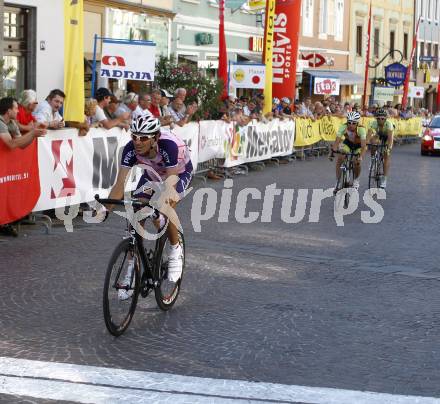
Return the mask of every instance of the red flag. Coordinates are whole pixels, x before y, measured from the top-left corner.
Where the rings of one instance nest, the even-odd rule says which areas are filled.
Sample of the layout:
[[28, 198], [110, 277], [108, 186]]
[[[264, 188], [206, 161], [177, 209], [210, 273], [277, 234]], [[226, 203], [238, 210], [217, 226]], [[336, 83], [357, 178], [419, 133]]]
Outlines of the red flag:
[[224, 20], [225, 4], [225, 0], [219, 0], [219, 57], [218, 78], [223, 80], [223, 86], [224, 84], [222, 98], [223, 99], [227, 98], [228, 94], [228, 80], [227, 57], [227, 53], [225, 33]]
[[277, 98], [288, 97], [294, 100], [296, 93], [296, 69], [298, 56], [298, 52], [300, 29], [301, 5], [301, 0], [277, 0], [275, 9], [274, 32], [273, 57], [273, 62], [272, 66], [273, 72], [273, 82], [272, 86], [273, 92], [272, 96]]
[[419, 17], [416, 28], [416, 30], [413, 41], [413, 45], [409, 62], [406, 73], [404, 85], [404, 89], [402, 101], [402, 110], [406, 109], [408, 101], [408, 94], [410, 78], [412, 67], [413, 60], [417, 44], [417, 40], [420, 21], [420, 17]]
[[367, 44], [366, 60], [365, 65], [364, 89], [363, 99], [362, 101], [363, 109], [366, 110], [367, 108], [367, 91], [368, 79], [369, 71], [370, 49], [371, 28], [372, 12], [372, 6], [370, 1], [369, 21], [368, 25]]
[[19, 148], [10, 150], [2, 140], [0, 140], [0, 225], [10, 223], [19, 219], [30, 213], [38, 201], [40, 194], [40, 185], [38, 159], [38, 144], [36, 138], [30, 145], [23, 149]]

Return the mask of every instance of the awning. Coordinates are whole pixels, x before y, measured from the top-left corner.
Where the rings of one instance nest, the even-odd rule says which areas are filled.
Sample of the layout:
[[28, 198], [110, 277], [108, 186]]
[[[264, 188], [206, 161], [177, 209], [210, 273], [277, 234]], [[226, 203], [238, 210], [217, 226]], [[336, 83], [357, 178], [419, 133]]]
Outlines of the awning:
[[262, 54], [246, 54], [238, 53], [237, 55], [244, 59], [250, 62], [262, 64]]
[[330, 78], [339, 79], [341, 85], [351, 85], [362, 84], [364, 81], [363, 77], [357, 74], [347, 71], [322, 70], [304, 70], [304, 73], [306, 73], [313, 77], [322, 78]]

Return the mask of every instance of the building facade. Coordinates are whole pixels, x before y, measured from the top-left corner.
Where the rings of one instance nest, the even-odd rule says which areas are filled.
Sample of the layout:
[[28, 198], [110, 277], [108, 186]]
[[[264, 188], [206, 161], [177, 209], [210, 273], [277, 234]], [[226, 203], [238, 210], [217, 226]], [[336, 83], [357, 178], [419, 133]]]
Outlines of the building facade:
[[440, 22], [440, 2], [436, 0], [416, 0], [415, 13], [415, 21], [420, 20], [419, 29], [417, 39], [417, 49], [414, 64], [414, 72], [416, 79], [416, 85], [425, 87], [424, 99], [419, 102], [419, 106], [427, 107], [430, 112], [436, 112], [440, 106], [436, 106], [436, 96], [439, 77], [439, 64]]
[[63, 15], [64, 5], [62, 1], [56, 0], [9, 0], [4, 2], [3, 10], [2, 49], [5, 66], [14, 68], [13, 72], [5, 79], [3, 84], [8, 93], [18, 96], [22, 90], [30, 88], [35, 89], [40, 100], [44, 99], [53, 88], [63, 88], [64, 84], [64, 19]]
[[350, 99], [353, 92], [353, 87], [361, 81], [361, 77], [352, 74], [349, 70], [349, 46], [350, 0], [302, 0], [301, 33], [299, 47], [299, 60], [297, 72], [297, 80], [299, 84], [299, 98], [309, 96], [315, 101], [323, 98], [323, 94], [316, 94], [314, 83], [317, 79], [332, 78], [338, 80], [341, 85], [339, 94], [335, 96], [341, 100]]
[[[174, 11], [175, 15], [172, 26], [171, 53], [175, 55], [178, 61], [184, 60], [196, 64], [201, 68], [211, 67], [215, 71], [218, 67], [218, 61], [219, 39], [218, 35], [219, 23], [219, 10], [217, 0], [174, 0]], [[250, 12], [243, 8], [236, 9], [226, 8], [225, 13], [225, 34], [229, 60], [233, 62], [240, 61], [247, 61], [261, 63], [262, 57], [264, 31], [261, 12]]]
[[[383, 103], [386, 99], [375, 100], [374, 89], [375, 83], [385, 85], [383, 81], [385, 77], [385, 66], [401, 61], [403, 65], [408, 65], [411, 50], [414, 27], [414, 0], [390, 0], [386, 1], [371, 0], [372, 14], [370, 59], [369, 66], [377, 65], [381, 60], [383, 62], [375, 68], [370, 68], [367, 89], [368, 100], [370, 104], [376, 101]], [[350, 70], [364, 77], [367, 46], [367, 40], [370, 0], [352, 0], [350, 28]], [[396, 90], [389, 100], [397, 104], [401, 99], [402, 88]], [[362, 83], [354, 95], [355, 99], [360, 101], [364, 90]], [[402, 56], [398, 53], [392, 50], [400, 51]], [[412, 77], [413, 85], [416, 80]]]

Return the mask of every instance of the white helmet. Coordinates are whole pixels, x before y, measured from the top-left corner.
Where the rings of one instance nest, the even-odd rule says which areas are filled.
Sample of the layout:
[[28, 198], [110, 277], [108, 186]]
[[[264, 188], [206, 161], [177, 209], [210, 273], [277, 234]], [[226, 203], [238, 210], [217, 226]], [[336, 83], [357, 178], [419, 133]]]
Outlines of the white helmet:
[[361, 116], [359, 112], [354, 111], [347, 113], [347, 122], [352, 122], [359, 123]]
[[280, 102], [279, 98], [275, 97], [273, 99], [273, 104], [279, 105], [280, 103]]
[[159, 120], [153, 116], [148, 116], [142, 115], [134, 119], [133, 118], [130, 128], [131, 132], [139, 136], [151, 137], [155, 136], [160, 129], [161, 125]]
[[283, 97], [281, 100], [282, 102], [287, 104], [290, 105], [290, 101], [291, 102], [289, 98], [287, 97]]

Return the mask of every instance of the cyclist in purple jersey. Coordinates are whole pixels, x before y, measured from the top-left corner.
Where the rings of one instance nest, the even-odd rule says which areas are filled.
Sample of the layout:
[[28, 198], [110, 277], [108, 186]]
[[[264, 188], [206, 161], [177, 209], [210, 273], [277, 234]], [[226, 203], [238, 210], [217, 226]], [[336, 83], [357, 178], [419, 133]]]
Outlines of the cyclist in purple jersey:
[[[137, 187], [140, 193], [136, 192], [136, 197], [150, 199], [152, 195], [144, 191], [144, 186], [148, 188], [148, 182], [156, 182], [166, 179], [171, 176], [177, 176], [175, 187], [177, 193], [182, 194], [188, 187], [192, 178], [193, 168], [190, 157], [190, 153], [184, 142], [169, 131], [162, 128], [158, 119], [151, 116], [141, 116], [133, 120], [130, 128], [132, 139], [123, 149], [121, 164], [117, 180], [109, 195], [109, 199], [122, 199], [124, 195], [124, 190], [126, 179], [132, 167], [136, 165], [142, 165], [145, 169]], [[168, 266], [168, 279], [173, 282], [177, 282], [182, 273], [183, 261], [182, 249], [179, 243], [178, 229], [170, 219], [167, 231], [170, 242], [170, 246]], [[178, 196], [175, 200], [169, 201], [169, 205], [174, 209], [178, 201]]]

